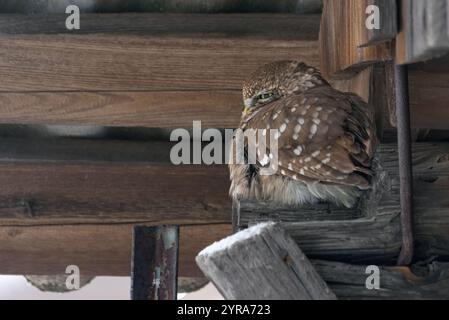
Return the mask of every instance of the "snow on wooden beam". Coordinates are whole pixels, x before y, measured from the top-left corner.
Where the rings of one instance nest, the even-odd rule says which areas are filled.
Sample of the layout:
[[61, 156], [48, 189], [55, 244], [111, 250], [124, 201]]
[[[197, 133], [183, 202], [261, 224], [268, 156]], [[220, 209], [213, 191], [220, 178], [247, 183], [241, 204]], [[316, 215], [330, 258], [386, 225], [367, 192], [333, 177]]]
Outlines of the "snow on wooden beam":
[[226, 299], [252, 299], [257, 300], [261, 299], [290, 300], [329, 300], [337, 299], [315, 270], [310, 262], [300, 249], [281, 227], [273, 223], [262, 223], [224, 239], [208, 247], [199, 253], [196, 260], [200, 268], [205, 274], [216, 286]]

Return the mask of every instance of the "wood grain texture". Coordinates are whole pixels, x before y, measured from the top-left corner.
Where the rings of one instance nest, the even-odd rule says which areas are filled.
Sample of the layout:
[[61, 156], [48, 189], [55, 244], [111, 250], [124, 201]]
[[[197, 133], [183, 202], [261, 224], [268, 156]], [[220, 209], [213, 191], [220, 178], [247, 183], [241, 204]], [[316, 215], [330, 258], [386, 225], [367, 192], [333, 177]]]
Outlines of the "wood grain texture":
[[368, 65], [381, 61], [388, 61], [393, 59], [391, 45], [389, 42], [366, 47], [360, 47], [363, 43], [363, 38], [359, 28], [365, 28], [365, 8], [361, 8], [358, 0], [343, 0], [339, 1], [325, 0], [321, 24], [319, 40], [320, 44], [320, 63], [322, 74], [328, 78], [343, 78], [352, 76], [355, 72], [359, 71]]
[[449, 264], [444, 262], [421, 263], [414, 265], [410, 268], [404, 267], [386, 267], [379, 266], [380, 289], [369, 290], [366, 286], [366, 281], [368, 277], [372, 272], [366, 273], [368, 265], [351, 265], [337, 262], [312, 260], [312, 262], [317, 271], [326, 282], [339, 299], [350, 300], [421, 300], [425, 299], [438, 300], [446, 300], [449, 293]]
[[[295, 240], [308, 257], [327, 260], [359, 263], [363, 261], [376, 264], [393, 263], [399, 252], [401, 241], [399, 190], [399, 182], [397, 156], [397, 149], [395, 145], [383, 144], [376, 156], [376, 177], [372, 193], [368, 194], [354, 211], [351, 220], [340, 220], [338, 211], [336, 212], [337, 218], [333, 219], [332, 208], [323, 208], [318, 221], [311, 221], [306, 209], [304, 213], [302, 208], [278, 208], [274, 210], [281, 213], [277, 216], [272, 213], [273, 209], [262, 204], [255, 210], [247, 210], [248, 205], [240, 203], [241, 214], [239, 228], [245, 228], [244, 223], [251, 224], [251, 220], [257, 222], [275, 219], [280, 223], [283, 217], [289, 218], [281, 224]], [[413, 162], [414, 166], [414, 224], [416, 241], [415, 248], [417, 259], [426, 259], [433, 256], [449, 257], [448, 219], [449, 205], [447, 198], [449, 191], [449, 148], [447, 144], [423, 144], [414, 144]], [[295, 212], [298, 221], [293, 222]], [[355, 218], [361, 213], [362, 218]], [[327, 213], [328, 219], [324, 218]], [[350, 217], [350, 213], [345, 213]]]
[[37, 0], [2, 0], [0, 3], [0, 12], [15, 13], [64, 13], [67, 3], [76, 4], [80, 7], [81, 12], [165, 12], [188, 13], [206, 13], [229, 12], [288, 12], [319, 13], [321, 9], [322, 4], [321, 0], [230, 0], [166, 0], [162, 1], [158, 0], [76, 0], [69, 1]]
[[358, 209], [356, 210], [336, 207], [326, 203], [322, 203], [311, 206], [307, 206], [301, 207], [301, 210], [293, 206], [280, 207], [276, 204], [268, 202], [239, 202], [240, 221], [233, 220], [233, 223], [237, 223], [236, 228], [242, 230], [248, 226], [269, 220], [270, 221], [280, 222], [317, 221], [344, 221], [362, 218], [362, 212]]
[[[178, 128], [192, 128], [192, 121], [202, 121], [202, 127], [223, 128], [236, 128], [239, 123], [242, 109], [241, 90], [213, 90], [211, 91], [172, 91], [150, 92], [20, 92], [13, 93], [0, 92], [0, 123], [34, 124], [38, 123], [55, 124], [90, 124], [108, 126], [136, 126]], [[447, 57], [424, 64], [418, 64], [410, 67], [411, 115], [413, 128], [448, 129], [449, 108], [445, 105], [449, 98], [449, 70], [447, 70]], [[379, 115], [383, 117], [381, 127], [391, 127], [395, 122], [394, 117], [390, 120], [388, 112], [393, 116], [393, 109], [388, 110], [394, 101], [394, 93], [391, 89], [392, 77], [387, 68], [382, 71], [382, 66], [371, 66], [344, 79], [332, 80], [332, 84], [339, 90], [355, 93], [383, 110]], [[388, 106], [382, 107], [386, 102]]]
[[0, 192], [0, 225], [34, 225], [84, 223], [108, 223], [143, 222], [189, 224], [194, 223], [229, 222], [231, 214], [231, 203], [228, 197], [229, 182], [227, 166], [223, 165], [202, 166], [198, 165], [172, 165], [169, 156], [172, 143], [142, 141], [136, 142], [71, 139], [39, 140], [2, 139], [0, 150], [0, 183], [4, 186]]
[[[449, 130], [449, 110], [447, 103], [449, 96], [449, 55], [441, 58], [419, 63], [413, 64], [408, 67], [410, 100], [411, 126], [414, 129], [424, 129], [445, 130]], [[386, 64], [384, 74], [375, 77], [384, 83], [385, 87], [384, 91], [388, 101], [387, 105], [383, 107], [385, 119], [382, 121], [386, 128], [396, 127], [396, 106], [394, 102], [396, 98], [393, 84], [394, 78], [393, 63]], [[374, 88], [379, 87], [374, 84]]]
[[[80, 267], [81, 274], [88, 276], [130, 276], [131, 270], [132, 225], [122, 224], [104, 225], [77, 225], [55, 226], [17, 227], [0, 227], [0, 274], [32, 274], [41, 275], [64, 274], [66, 267], [74, 264]], [[179, 276], [184, 277], [203, 277], [194, 260], [199, 251], [210, 244], [223, 238], [231, 233], [231, 226], [227, 224], [218, 224], [216, 225], [192, 226], [182, 226], [180, 232], [180, 239]]]
[[449, 20], [449, 3], [444, 0], [431, 0], [427, 1], [413, 0], [401, 0], [401, 23], [402, 27], [396, 42], [396, 61], [401, 64], [408, 64], [437, 58], [449, 52], [449, 30], [448, 26]]
[[[398, 26], [398, 10], [396, 1], [386, 0], [354, 0], [352, 3], [355, 14], [359, 15], [358, 23], [360, 23], [359, 29], [355, 26], [355, 31], [359, 33], [357, 36], [358, 40], [358, 46], [367, 46], [376, 45], [382, 42], [394, 40], [397, 34]], [[369, 6], [376, 6], [379, 10], [380, 29], [368, 29], [363, 22], [367, 20], [370, 15], [366, 13]], [[373, 11], [369, 11], [371, 15]]]
[[148, 141], [116, 140], [102, 139], [72, 138], [41, 138], [37, 139], [31, 136], [27, 138], [0, 138], [0, 162], [10, 161], [23, 162], [34, 162], [48, 163], [53, 162], [78, 164], [87, 163], [113, 163], [117, 164], [124, 163], [131, 164], [135, 163], [139, 164], [166, 164], [170, 163], [170, 150], [177, 142], [156, 141], [158, 140]]
[[[180, 127], [191, 128], [193, 120], [201, 120], [203, 127], [236, 128], [241, 116], [241, 83], [246, 76], [262, 64], [281, 59], [299, 59], [315, 66], [319, 65], [318, 49], [318, 16], [261, 15], [232, 14], [228, 15], [130, 14], [108, 14], [92, 15], [86, 14], [80, 33], [68, 34], [59, 15], [37, 15], [33, 16], [3, 15], [0, 24], [0, 67], [2, 78], [0, 85], [0, 123], [51, 124], [87, 124], [109, 126], [138, 126], [176, 128]], [[438, 114], [447, 100], [447, 75], [411, 71], [411, 85], [412, 125], [417, 128], [447, 129], [447, 121]], [[364, 72], [358, 75], [351, 72], [351, 77], [346, 79], [354, 91], [366, 99], [369, 91]], [[325, 51], [343, 57], [348, 56], [340, 46], [344, 41], [339, 40]], [[325, 67], [332, 65], [326, 62]]]
[[215, 285], [225, 298], [229, 300], [332, 300], [337, 299], [315, 270], [313, 266], [301, 250], [280, 226], [273, 223], [265, 223], [243, 231], [207, 248], [196, 257], [196, 261], [203, 272]]
[[65, 16], [57, 15], [2, 15], [0, 21], [0, 67], [2, 79], [0, 86], [0, 121], [4, 123], [32, 123], [93, 124], [114, 126], [191, 127], [192, 120], [200, 120], [208, 127], [236, 127], [240, 118], [241, 106], [241, 89], [243, 80], [260, 65], [280, 59], [300, 59], [314, 66], [318, 65], [317, 41], [320, 16], [245, 14], [208, 15], [170, 14], [84, 14], [81, 30], [69, 33], [64, 26]]
[[[449, 99], [449, 56], [424, 63], [419, 63], [409, 66], [409, 82], [411, 117], [411, 126], [415, 129], [449, 130], [449, 108], [446, 103]], [[331, 81], [332, 85], [339, 90], [357, 94], [365, 101], [371, 104], [376, 110], [376, 123], [378, 130], [378, 136], [386, 142], [391, 142], [391, 136], [396, 141], [395, 133], [396, 122], [394, 80], [393, 64], [391, 62], [384, 64], [377, 64], [366, 68], [350, 77]]]
[[201, 121], [203, 127], [218, 128], [233, 128], [238, 125], [242, 108], [241, 90], [222, 90], [218, 91], [181, 91], [141, 92], [38, 92], [0, 93], [0, 123], [34, 124], [38, 123], [53, 124], [70, 124], [74, 125], [85, 124], [108, 126], [134, 126], [180, 128], [191, 128], [193, 121]]
[[43, 225], [47, 224], [143, 222], [182, 224], [221, 222], [227, 222], [230, 218], [231, 206], [227, 195], [229, 186], [227, 169], [223, 166], [208, 167], [196, 166], [178, 166], [159, 164], [121, 163], [73, 163], [55, 162], [43, 163], [39, 161], [18, 162], [0, 162], [0, 183], [7, 187], [0, 190], [0, 225]]
[[447, 130], [449, 129], [449, 107], [448, 103], [449, 99], [449, 55], [444, 57], [427, 62], [419, 63], [409, 66], [410, 105], [411, 113], [411, 125], [415, 128], [425, 128]]
[[116, 14], [85, 14], [81, 30], [71, 33], [64, 27], [65, 15], [43, 15], [31, 16], [9, 15], [1, 19], [0, 30], [2, 81], [0, 91], [139, 91], [240, 90], [245, 76], [259, 65], [277, 59], [291, 59], [296, 57], [316, 66], [318, 62], [316, 54], [319, 22], [319, 16], [273, 15], [238, 15]]
[[0, 225], [32, 225], [85, 224], [96, 223], [101, 224], [135, 222], [171, 223], [190, 224], [196, 222], [200, 224], [215, 222], [229, 222], [231, 215], [230, 201], [228, 197], [229, 180], [226, 166], [206, 166], [194, 165], [175, 166], [170, 164], [170, 149], [173, 143], [151, 141], [124, 141], [77, 139], [53, 139], [45, 140], [1, 139], [0, 148], [0, 164], [3, 168], [0, 174], [0, 179], [4, 185], [0, 208]]

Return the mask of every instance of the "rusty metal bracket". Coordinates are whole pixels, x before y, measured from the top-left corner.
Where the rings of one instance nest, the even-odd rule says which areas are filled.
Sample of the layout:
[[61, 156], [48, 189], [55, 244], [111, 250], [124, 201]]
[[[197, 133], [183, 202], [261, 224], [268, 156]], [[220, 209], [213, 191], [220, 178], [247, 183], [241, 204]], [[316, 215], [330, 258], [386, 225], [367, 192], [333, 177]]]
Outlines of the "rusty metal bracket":
[[400, 187], [401, 217], [402, 245], [401, 251], [398, 259], [397, 264], [401, 266], [407, 266], [413, 261], [414, 245], [413, 220], [413, 183], [412, 160], [411, 128], [410, 123], [409, 91], [408, 74], [408, 69], [407, 65], [395, 65], [396, 110], [398, 142], [399, 165]]
[[133, 230], [133, 235], [131, 289], [131, 298], [134, 300], [176, 300], [177, 296], [178, 262], [179, 240], [179, 226], [158, 226], [154, 227], [140, 226], [135, 226]]

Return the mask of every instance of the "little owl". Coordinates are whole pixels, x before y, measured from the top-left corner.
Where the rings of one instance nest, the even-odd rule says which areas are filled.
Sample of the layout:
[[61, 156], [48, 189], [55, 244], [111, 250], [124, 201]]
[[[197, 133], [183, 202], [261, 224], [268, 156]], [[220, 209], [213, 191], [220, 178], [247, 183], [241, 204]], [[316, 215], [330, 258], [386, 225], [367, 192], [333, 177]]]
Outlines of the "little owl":
[[[240, 130], [255, 129], [260, 130], [277, 129], [278, 157], [278, 164], [276, 173], [272, 175], [261, 175], [260, 170], [270, 165], [260, 157], [252, 164], [230, 164], [231, 196], [237, 200], [251, 199], [270, 201], [282, 204], [293, 205], [313, 204], [321, 201], [333, 203], [339, 206], [352, 207], [356, 204], [362, 190], [369, 189], [372, 175], [371, 162], [376, 144], [374, 113], [371, 107], [354, 94], [341, 92], [331, 87], [329, 83], [322, 78], [318, 70], [296, 61], [279, 61], [261, 67], [246, 80], [243, 87], [244, 110], [241, 119]], [[248, 157], [246, 141], [244, 154]]]

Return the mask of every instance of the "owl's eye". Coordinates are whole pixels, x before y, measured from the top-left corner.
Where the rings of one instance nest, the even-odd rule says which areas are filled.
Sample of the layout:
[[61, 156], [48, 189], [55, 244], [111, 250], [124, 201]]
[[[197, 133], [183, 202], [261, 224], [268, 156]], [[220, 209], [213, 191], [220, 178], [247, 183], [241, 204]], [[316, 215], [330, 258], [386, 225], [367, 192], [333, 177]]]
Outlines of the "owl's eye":
[[272, 92], [267, 92], [265, 93], [260, 94], [255, 98], [260, 102], [265, 102], [271, 99], [274, 95], [274, 93]]

